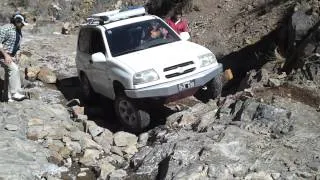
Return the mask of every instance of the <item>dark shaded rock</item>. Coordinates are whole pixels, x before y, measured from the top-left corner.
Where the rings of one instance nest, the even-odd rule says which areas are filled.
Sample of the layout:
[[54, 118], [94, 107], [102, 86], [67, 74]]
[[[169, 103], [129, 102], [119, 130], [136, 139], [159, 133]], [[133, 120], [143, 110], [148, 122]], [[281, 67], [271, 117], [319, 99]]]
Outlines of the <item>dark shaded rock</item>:
[[[132, 178], [137, 179], [154, 179], [157, 177], [159, 168], [159, 164], [165, 159], [170, 156], [173, 152], [174, 144], [168, 143], [167, 143], [160, 145], [156, 145], [152, 150], [152, 151], [148, 153], [144, 159], [141, 165], [140, 165]], [[134, 160], [137, 162], [140, 160]]]
[[131, 160], [130, 163], [131, 168], [135, 169], [141, 166], [142, 163], [146, 156], [152, 151], [152, 147], [146, 146], [144, 147], [142, 147], [139, 151], [139, 152], [134, 155]]
[[251, 100], [247, 100], [242, 107], [242, 109], [239, 113], [238, 117], [241, 122], [241, 128], [245, 129], [251, 132], [261, 134], [272, 134], [276, 136], [279, 136], [287, 134], [293, 130], [293, 124], [294, 120], [291, 116], [291, 112], [287, 110], [269, 105], [264, 104], [255, 102]]

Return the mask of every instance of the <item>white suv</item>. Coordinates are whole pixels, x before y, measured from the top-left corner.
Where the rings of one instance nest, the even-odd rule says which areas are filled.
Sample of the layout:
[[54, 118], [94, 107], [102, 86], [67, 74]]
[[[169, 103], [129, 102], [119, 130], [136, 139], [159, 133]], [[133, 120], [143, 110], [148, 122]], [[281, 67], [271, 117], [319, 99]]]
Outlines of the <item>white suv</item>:
[[151, 102], [147, 100], [155, 100], [163, 102], [175, 100], [184, 97], [193, 95], [196, 93], [206, 93], [209, 98], [214, 98], [220, 95], [222, 87], [221, 80], [222, 65], [218, 63], [214, 54], [206, 48], [197, 44], [187, 41], [187, 37], [183, 35], [179, 35], [160, 18], [156, 16], [145, 14], [144, 8], [138, 8], [136, 9], [123, 11], [119, 10], [102, 13], [94, 15], [88, 19], [88, 23], [81, 26], [79, 34], [76, 61], [79, 76], [85, 100], [90, 100], [97, 93], [107, 97], [114, 101], [115, 112], [120, 121], [128, 130], [135, 131], [139, 131], [147, 127], [150, 122], [150, 117], [148, 113], [142, 105]]

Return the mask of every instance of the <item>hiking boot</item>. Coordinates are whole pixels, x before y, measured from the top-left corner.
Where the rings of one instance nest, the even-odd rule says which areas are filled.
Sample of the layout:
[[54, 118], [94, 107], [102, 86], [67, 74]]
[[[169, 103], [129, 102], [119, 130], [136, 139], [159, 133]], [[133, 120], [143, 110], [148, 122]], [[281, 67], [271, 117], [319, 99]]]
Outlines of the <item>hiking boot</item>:
[[16, 101], [21, 101], [27, 98], [26, 96], [17, 92], [18, 93], [15, 93], [11, 95], [11, 99], [15, 100]]

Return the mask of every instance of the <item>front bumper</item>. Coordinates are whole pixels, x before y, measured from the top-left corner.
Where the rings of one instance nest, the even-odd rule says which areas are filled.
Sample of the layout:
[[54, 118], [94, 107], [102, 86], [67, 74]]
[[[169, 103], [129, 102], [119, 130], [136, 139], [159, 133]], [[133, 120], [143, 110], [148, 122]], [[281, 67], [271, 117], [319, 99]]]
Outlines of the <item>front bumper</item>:
[[204, 86], [204, 85], [215, 77], [219, 75], [223, 71], [222, 64], [217, 64], [219, 65], [215, 68], [206, 70], [182, 79], [166, 83], [156, 85], [144, 88], [133, 90], [125, 90], [126, 95], [131, 98], [141, 98], [162, 97], [166, 97], [181, 93], [185, 92], [183, 91], [187, 91], [190, 89], [185, 89], [182, 91], [179, 90], [178, 85], [181, 83], [193, 80], [194, 82], [194, 87], [192, 88], [198, 88]]

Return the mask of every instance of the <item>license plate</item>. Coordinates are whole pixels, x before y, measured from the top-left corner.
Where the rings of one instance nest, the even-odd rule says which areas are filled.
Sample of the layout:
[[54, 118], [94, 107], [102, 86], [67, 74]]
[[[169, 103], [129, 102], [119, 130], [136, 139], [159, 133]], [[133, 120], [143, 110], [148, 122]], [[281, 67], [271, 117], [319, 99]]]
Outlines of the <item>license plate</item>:
[[178, 84], [178, 87], [179, 91], [182, 91], [186, 89], [193, 88], [195, 85], [195, 81], [193, 80], [185, 82], [184, 83]]

